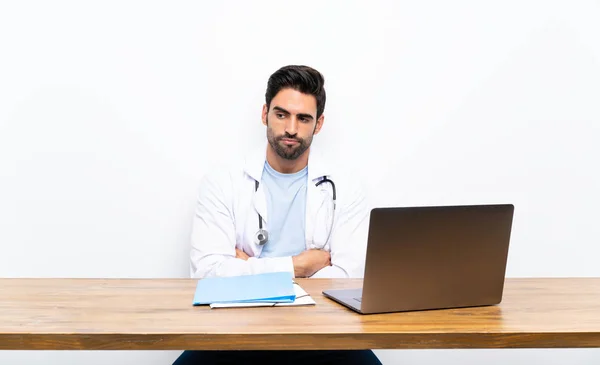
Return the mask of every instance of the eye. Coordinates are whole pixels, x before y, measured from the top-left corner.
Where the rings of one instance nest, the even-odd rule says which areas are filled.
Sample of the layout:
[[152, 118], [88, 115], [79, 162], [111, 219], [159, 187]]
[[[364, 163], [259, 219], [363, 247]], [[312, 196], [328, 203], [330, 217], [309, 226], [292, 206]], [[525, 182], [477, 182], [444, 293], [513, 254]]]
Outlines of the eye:
[[283, 119], [285, 115], [282, 113], [276, 113], [276, 117], [280, 119]]
[[301, 121], [304, 123], [308, 123], [309, 121], [309, 119], [304, 117], [300, 119], [302, 120]]

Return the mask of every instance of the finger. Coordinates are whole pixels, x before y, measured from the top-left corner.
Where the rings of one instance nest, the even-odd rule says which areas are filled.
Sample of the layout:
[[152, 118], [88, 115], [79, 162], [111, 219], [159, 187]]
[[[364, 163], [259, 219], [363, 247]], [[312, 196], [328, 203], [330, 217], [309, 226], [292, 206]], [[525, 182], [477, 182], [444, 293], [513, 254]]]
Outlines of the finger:
[[236, 258], [238, 258], [246, 260], [248, 259], [248, 255], [244, 254], [246, 253], [236, 248]]

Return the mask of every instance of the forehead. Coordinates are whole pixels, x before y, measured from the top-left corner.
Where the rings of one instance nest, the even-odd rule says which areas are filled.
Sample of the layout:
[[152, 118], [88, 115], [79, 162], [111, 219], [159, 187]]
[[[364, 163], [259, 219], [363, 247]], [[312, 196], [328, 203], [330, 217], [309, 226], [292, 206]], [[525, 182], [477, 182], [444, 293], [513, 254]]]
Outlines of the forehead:
[[280, 90], [272, 100], [270, 108], [272, 110], [276, 105], [294, 114], [303, 113], [307, 113], [315, 116], [317, 107], [316, 99], [313, 95], [305, 94], [293, 89], [288, 88]]

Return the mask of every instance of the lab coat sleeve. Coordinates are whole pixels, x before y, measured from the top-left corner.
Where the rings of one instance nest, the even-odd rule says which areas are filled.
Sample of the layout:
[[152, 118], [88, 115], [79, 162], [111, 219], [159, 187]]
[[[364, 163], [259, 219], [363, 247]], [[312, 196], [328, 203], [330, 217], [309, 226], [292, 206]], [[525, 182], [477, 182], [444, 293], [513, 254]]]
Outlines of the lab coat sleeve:
[[324, 268], [315, 273], [311, 278], [362, 278], [364, 275], [364, 269], [366, 253], [369, 218], [370, 211], [365, 191], [361, 184], [357, 182], [353, 182], [354, 187], [343, 192], [348, 197], [345, 203], [337, 208], [335, 221], [330, 244], [330, 252], [332, 265]]
[[196, 278], [245, 275], [281, 271], [287, 271], [294, 274], [293, 262], [291, 257], [270, 258], [252, 258], [247, 261], [236, 258], [236, 233], [233, 212], [233, 190], [230, 177], [224, 173], [220, 175], [211, 175], [204, 178], [200, 185], [197, 202], [194, 214], [191, 237], [190, 265], [191, 277]]

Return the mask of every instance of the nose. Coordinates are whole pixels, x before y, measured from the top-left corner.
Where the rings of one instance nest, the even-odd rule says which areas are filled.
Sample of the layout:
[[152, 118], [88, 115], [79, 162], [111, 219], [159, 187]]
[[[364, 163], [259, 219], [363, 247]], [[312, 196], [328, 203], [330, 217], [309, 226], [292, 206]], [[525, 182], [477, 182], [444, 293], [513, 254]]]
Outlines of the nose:
[[288, 134], [293, 136], [297, 134], [298, 124], [298, 122], [296, 116], [292, 116], [287, 120], [285, 130]]

